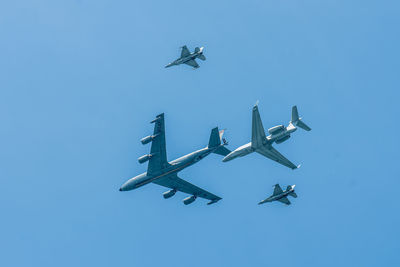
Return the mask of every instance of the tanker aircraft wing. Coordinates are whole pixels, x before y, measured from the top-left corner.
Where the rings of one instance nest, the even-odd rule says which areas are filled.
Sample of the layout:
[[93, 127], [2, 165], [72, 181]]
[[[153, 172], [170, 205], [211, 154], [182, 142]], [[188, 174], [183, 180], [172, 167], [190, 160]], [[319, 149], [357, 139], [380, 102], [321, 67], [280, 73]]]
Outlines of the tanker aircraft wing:
[[199, 197], [210, 200], [212, 201], [206, 204], [212, 204], [220, 200], [221, 198], [192, 184], [180, 178], [175, 174], [172, 174], [153, 181], [153, 183], [178, 191], [186, 193], [196, 197]]
[[274, 148], [270, 145], [268, 146], [261, 146], [256, 149], [256, 152], [266, 157], [279, 163], [292, 169], [297, 169], [298, 167], [286, 158], [281, 154]]
[[193, 59], [190, 60], [183, 63], [191, 66], [195, 68], [199, 68], [199, 66], [197, 62]]
[[149, 160], [147, 173], [150, 175], [156, 173], [165, 168], [169, 166], [166, 155], [165, 127], [164, 120], [164, 112], [156, 117], [157, 118], [151, 122], [155, 124], [151, 148], [150, 155], [151, 155]]

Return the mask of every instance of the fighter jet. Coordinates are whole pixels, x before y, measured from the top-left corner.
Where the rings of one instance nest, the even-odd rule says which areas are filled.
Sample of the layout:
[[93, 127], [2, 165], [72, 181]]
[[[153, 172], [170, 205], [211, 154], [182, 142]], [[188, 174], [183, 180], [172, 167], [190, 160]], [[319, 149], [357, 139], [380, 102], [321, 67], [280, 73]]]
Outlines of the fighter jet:
[[210, 200], [209, 204], [217, 203], [221, 198], [198, 187], [178, 177], [177, 173], [199, 161], [212, 153], [225, 156], [231, 152], [224, 146], [227, 145], [226, 141], [223, 137], [224, 130], [218, 132], [218, 127], [212, 129], [208, 145], [204, 148], [193, 152], [170, 162], [167, 161], [166, 152], [165, 132], [164, 119], [163, 113], [156, 117], [151, 123], [155, 123], [153, 135], [148, 136], [141, 139], [142, 145], [152, 142], [150, 154], [145, 155], [138, 158], [139, 163], [144, 163], [148, 161], [148, 167], [146, 172], [130, 179], [121, 186], [120, 191], [127, 191], [135, 189], [147, 184], [152, 183], [169, 188], [171, 189], [163, 194], [165, 199], [172, 197], [178, 190], [191, 195], [183, 200], [184, 205], [190, 204], [195, 201], [197, 197], [204, 198]]
[[206, 60], [205, 56], [203, 55], [203, 51], [204, 47], [196, 47], [194, 52], [192, 53], [191, 54], [186, 45], [182, 47], [181, 56], [181, 57], [165, 66], [165, 68], [167, 68], [175, 65], [186, 64], [193, 67], [195, 69], [199, 68], [199, 66], [195, 60], [197, 58], [201, 59], [202, 61]]
[[272, 146], [273, 143], [279, 144], [289, 139], [291, 134], [299, 127], [307, 131], [312, 130], [299, 117], [296, 105], [292, 107], [292, 118], [287, 127], [280, 125], [267, 129], [270, 135], [266, 136], [262, 123], [258, 109], [258, 103], [253, 107], [252, 122], [252, 137], [251, 142], [240, 147], [233, 151], [225, 157], [223, 158], [223, 162], [229, 161], [238, 157], [242, 157], [255, 151], [264, 156], [279, 163], [292, 169], [297, 169], [301, 165], [297, 166], [288, 160], [273, 147]]
[[290, 186], [290, 184], [287, 188], [286, 191], [282, 191], [281, 186], [280, 188], [279, 184], [276, 184], [274, 190], [273, 195], [263, 200], [258, 203], [259, 205], [268, 202], [278, 201], [283, 203], [287, 205], [290, 205], [291, 203], [287, 197], [289, 195], [295, 198], [297, 198], [297, 194], [294, 191], [295, 185]]

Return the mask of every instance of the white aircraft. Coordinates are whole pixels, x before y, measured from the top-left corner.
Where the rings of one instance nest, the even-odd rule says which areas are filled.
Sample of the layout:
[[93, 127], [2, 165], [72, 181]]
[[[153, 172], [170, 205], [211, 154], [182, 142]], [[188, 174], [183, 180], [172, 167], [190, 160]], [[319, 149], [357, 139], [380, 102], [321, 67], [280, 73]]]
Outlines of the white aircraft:
[[272, 145], [274, 142], [279, 144], [290, 138], [290, 134], [297, 130], [297, 126], [307, 131], [312, 130], [299, 117], [296, 105], [292, 107], [292, 118], [287, 127], [280, 125], [267, 129], [270, 135], [266, 136], [262, 123], [258, 109], [258, 103], [253, 107], [252, 120], [252, 137], [251, 142], [240, 147], [233, 151], [223, 158], [223, 162], [229, 161], [238, 157], [242, 157], [253, 152], [257, 152], [266, 157], [292, 169], [297, 169], [298, 167], [287, 159], [275, 149]]

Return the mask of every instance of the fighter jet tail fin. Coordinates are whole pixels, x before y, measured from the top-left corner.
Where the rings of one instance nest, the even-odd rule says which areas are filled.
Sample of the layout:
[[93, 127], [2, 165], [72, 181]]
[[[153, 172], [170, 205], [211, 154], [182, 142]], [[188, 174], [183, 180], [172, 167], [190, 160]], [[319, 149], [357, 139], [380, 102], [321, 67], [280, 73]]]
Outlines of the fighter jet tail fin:
[[290, 194], [289, 192], [289, 195], [295, 198], [297, 198], [297, 194], [295, 192], [291, 192]]
[[298, 106], [293, 106], [292, 109], [292, 114], [291, 123], [307, 131], [310, 131], [311, 129], [310, 127], [305, 124], [302, 120], [302, 118], [299, 118], [297, 107]]
[[206, 61], [206, 57], [202, 54], [198, 55], [198, 58], [204, 61], [205, 59]]

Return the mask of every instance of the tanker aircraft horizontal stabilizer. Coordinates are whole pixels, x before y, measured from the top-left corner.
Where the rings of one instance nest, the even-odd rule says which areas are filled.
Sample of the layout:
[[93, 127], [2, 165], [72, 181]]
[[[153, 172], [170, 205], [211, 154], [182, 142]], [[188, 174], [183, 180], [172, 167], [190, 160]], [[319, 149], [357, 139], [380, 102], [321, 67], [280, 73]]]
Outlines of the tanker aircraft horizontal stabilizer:
[[206, 60], [205, 56], [203, 54], [204, 47], [196, 47], [194, 52], [192, 54], [189, 50], [185, 44], [181, 49], [181, 54], [180, 58], [179, 58], [165, 66], [165, 68], [167, 68], [175, 65], [186, 64], [193, 67], [195, 69], [199, 68], [199, 66], [195, 59], [198, 58], [202, 60]]
[[287, 196], [291, 196], [295, 198], [297, 198], [297, 195], [294, 190], [295, 186], [295, 185], [290, 186], [290, 184], [285, 191], [282, 190], [279, 184], [276, 184], [274, 190], [273, 195], [259, 202], [258, 204], [262, 204], [268, 202], [278, 201], [283, 203], [287, 205], [290, 205], [291, 203], [287, 197]]
[[210, 200], [209, 204], [217, 203], [221, 198], [190, 183], [178, 177], [177, 173], [199, 161], [210, 154], [214, 153], [225, 156], [231, 152], [224, 146], [228, 144], [222, 136], [224, 131], [218, 131], [218, 127], [212, 129], [208, 145], [204, 148], [191, 153], [170, 162], [167, 161], [166, 152], [164, 114], [160, 114], [151, 122], [155, 124], [153, 135], [141, 139], [142, 144], [152, 143], [150, 153], [138, 158], [139, 163], [144, 163], [148, 160], [148, 168], [146, 172], [130, 179], [121, 186], [120, 191], [127, 191], [132, 190], [152, 182], [171, 189], [163, 194], [164, 198], [171, 198], [178, 190], [191, 195], [184, 199], [183, 203], [187, 205], [193, 202], [198, 197]]
[[298, 116], [297, 106], [292, 106], [292, 119], [287, 127], [280, 125], [267, 129], [270, 135], [266, 136], [259, 112], [257, 103], [253, 108], [252, 119], [252, 137], [251, 142], [240, 147], [228, 154], [223, 160], [224, 162], [229, 161], [238, 157], [242, 157], [253, 152], [257, 152], [266, 157], [292, 169], [297, 169], [301, 165], [297, 166], [290, 161], [277, 151], [272, 145], [274, 142], [279, 144], [289, 139], [291, 134], [299, 127], [307, 131], [312, 130]]

